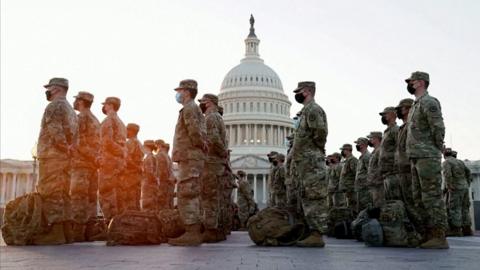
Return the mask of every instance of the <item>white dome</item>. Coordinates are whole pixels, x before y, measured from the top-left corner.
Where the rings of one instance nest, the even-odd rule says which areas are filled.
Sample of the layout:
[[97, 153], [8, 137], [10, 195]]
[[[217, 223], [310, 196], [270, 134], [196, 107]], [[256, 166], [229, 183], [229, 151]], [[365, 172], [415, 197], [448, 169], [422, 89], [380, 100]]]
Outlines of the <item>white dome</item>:
[[279, 77], [275, 71], [267, 65], [265, 65], [261, 59], [244, 59], [241, 63], [230, 70], [224, 78], [221, 87], [222, 91], [223, 89], [232, 88], [246, 86], [260, 86], [272, 88], [277, 89], [283, 92], [283, 89], [281, 81]]

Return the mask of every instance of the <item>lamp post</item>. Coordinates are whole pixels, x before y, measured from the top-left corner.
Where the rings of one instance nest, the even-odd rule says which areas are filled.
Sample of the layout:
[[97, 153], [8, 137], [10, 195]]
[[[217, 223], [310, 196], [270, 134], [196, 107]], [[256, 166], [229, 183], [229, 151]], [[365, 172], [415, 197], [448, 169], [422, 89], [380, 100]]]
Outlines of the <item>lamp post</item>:
[[37, 165], [37, 143], [35, 143], [31, 150], [31, 154], [33, 159], [33, 163], [32, 182], [32, 190], [36, 190], [37, 175], [36, 171]]

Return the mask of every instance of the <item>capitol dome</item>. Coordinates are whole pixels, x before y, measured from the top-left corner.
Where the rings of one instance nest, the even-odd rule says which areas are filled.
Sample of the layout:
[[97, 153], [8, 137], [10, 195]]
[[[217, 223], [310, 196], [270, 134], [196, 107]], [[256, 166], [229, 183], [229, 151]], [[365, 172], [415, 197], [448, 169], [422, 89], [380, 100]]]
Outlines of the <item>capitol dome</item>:
[[227, 133], [227, 138], [231, 151], [230, 158], [233, 171], [244, 170], [255, 194], [254, 198], [261, 207], [267, 202], [268, 187], [267, 180], [270, 167], [266, 154], [273, 150], [286, 155], [287, 147], [286, 136], [293, 134], [293, 124], [290, 114], [291, 103], [284, 93], [281, 80], [277, 73], [260, 58], [259, 51], [259, 40], [255, 33], [253, 15], [250, 19], [250, 31], [245, 41], [245, 56], [238, 65], [232, 68], [224, 77], [219, 95], [219, 105], [224, 108], [224, 121]]

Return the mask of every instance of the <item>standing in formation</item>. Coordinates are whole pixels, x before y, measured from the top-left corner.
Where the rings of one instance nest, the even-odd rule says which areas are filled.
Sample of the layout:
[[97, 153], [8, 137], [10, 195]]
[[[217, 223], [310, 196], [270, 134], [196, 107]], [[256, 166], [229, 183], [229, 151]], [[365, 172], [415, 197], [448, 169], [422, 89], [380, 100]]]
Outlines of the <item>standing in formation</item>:
[[355, 142], [356, 146], [356, 150], [361, 154], [358, 160], [356, 168], [354, 189], [355, 189], [357, 208], [353, 210], [358, 213], [369, 206], [372, 203], [371, 194], [369, 193], [367, 180], [368, 178], [368, 168], [371, 154], [368, 150], [368, 139], [363, 137], [359, 137]]
[[240, 222], [240, 229], [243, 230], [245, 229], [249, 217], [254, 213], [255, 209], [255, 203], [253, 199], [252, 193], [252, 189], [246, 177], [246, 173], [241, 170], [237, 172], [238, 180], [238, 188], [237, 192], [238, 198], [237, 197], [238, 210], [238, 214]]
[[139, 210], [140, 208], [141, 185], [143, 176], [143, 164], [144, 150], [141, 143], [137, 137], [140, 127], [138, 124], [133, 123], [129, 123], [126, 128], [127, 130], [127, 137], [126, 148], [127, 152], [126, 165], [124, 176], [122, 180], [122, 188], [124, 195], [125, 208], [132, 210]]
[[155, 144], [153, 140], [145, 140], [143, 146], [145, 150], [146, 154], [143, 164], [144, 177], [143, 182], [141, 187], [142, 191], [141, 200], [141, 204], [142, 210], [155, 214], [158, 213], [159, 207], [158, 198], [159, 200], [159, 186], [157, 174], [157, 161], [153, 154], [153, 152], [156, 148]]
[[357, 208], [356, 195], [354, 190], [355, 182], [355, 175], [356, 175], [358, 159], [352, 155], [352, 144], [345, 144], [340, 148], [342, 157], [344, 158], [344, 162], [342, 168], [340, 176], [339, 184], [339, 188], [340, 192], [344, 193], [344, 196], [347, 207], [355, 214]]
[[160, 209], [173, 209], [174, 196], [174, 192], [176, 180], [173, 171], [173, 167], [172, 162], [168, 153], [169, 149], [169, 145], [160, 139], [155, 141], [155, 145], [157, 149], [157, 152], [155, 156], [156, 160], [157, 168], [156, 172], [159, 183], [159, 189], [158, 200]]

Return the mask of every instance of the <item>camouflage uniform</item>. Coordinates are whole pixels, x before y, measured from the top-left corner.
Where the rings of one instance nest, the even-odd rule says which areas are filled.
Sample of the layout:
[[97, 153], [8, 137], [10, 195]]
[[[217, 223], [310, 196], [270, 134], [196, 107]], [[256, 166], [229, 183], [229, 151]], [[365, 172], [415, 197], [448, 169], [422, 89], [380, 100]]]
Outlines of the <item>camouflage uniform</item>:
[[419, 209], [421, 216], [424, 217], [424, 225], [428, 228], [435, 228], [445, 232], [447, 225], [447, 221], [445, 204], [442, 198], [441, 181], [442, 183], [441, 170], [441, 150], [443, 146], [445, 131], [440, 103], [437, 99], [430, 96], [426, 90], [424, 95], [418, 97], [410, 111], [407, 124], [407, 133], [406, 148], [408, 157], [411, 161], [412, 177], [412, 181], [415, 203]]
[[[339, 190], [345, 194], [345, 201], [348, 207], [355, 213], [357, 208], [356, 196], [355, 191], [355, 177], [357, 169], [356, 167], [358, 162], [358, 159], [352, 155], [345, 159], [340, 176], [339, 186]], [[351, 151], [353, 146], [348, 145]], [[345, 150], [345, 145], [341, 148]]]
[[[368, 174], [368, 169], [369, 163], [371, 156], [371, 154], [367, 149], [366, 152], [361, 155], [358, 160], [356, 168], [355, 182], [354, 186], [357, 198], [357, 207], [356, 211], [357, 213], [368, 207], [368, 205], [372, 203], [371, 195], [369, 191], [367, 182]], [[368, 142], [368, 140], [364, 138], [360, 138], [355, 142], [357, 143], [362, 139]]]
[[[367, 181], [372, 198], [373, 206], [376, 207], [380, 207], [385, 201], [385, 192], [384, 185], [379, 165], [379, 158], [380, 146], [379, 146], [373, 150], [370, 159], [368, 168]], [[382, 136], [380, 132], [372, 132], [367, 138], [371, 138], [375, 136], [381, 138]]]
[[232, 228], [233, 224], [234, 208], [233, 193], [233, 189], [238, 187], [235, 181], [235, 177], [231, 171], [228, 158], [227, 159], [227, 167], [222, 177], [222, 182], [224, 187], [223, 190], [222, 202], [221, 203], [222, 220], [221, 222], [225, 232], [229, 234]]
[[269, 206], [273, 206], [274, 204], [274, 195], [275, 197], [273, 184], [275, 180], [275, 178], [274, 180], [276, 173], [277, 169], [278, 169], [276, 165], [273, 165], [273, 159], [276, 154], [279, 152], [271, 151], [267, 156], [271, 164], [270, 171], [268, 177], [268, 200], [267, 205]]
[[273, 195], [274, 193], [273, 202], [273, 206], [279, 207], [283, 208], [287, 206], [286, 188], [285, 184], [286, 170], [284, 165], [278, 165], [275, 174], [273, 178], [274, 180], [272, 187], [273, 185]]
[[[120, 213], [120, 209], [123, 209], [122, 205], [123, 199], [121, 185], [121, 181], [126, 163], [125, 161], [127, 153], [126, 144], [126, 127], [115, 112], [109, 115], [102, 121], [100, 129], [101, 147], [100, 153], [101, 159], [101, 166], [99, 170], [99, 196], [100, 204], [104, 217], [108, 220]], [[118, 98], [108, 97], [105, 103], [111, 102], [120, 104], [120, 100]]]
[[252, 196], [252, 190], [249, 183], [244, 176], [239, 178], [238, 185], [238, 195], [237, 200], [238, 208], [238, 214], [240, 221], [240, 227], [245, 229], [247, 221], [250, 215], [254, 211], [255, 207], [255, 203]]
[[181, 218], [185, 225], [200, 224], [200, 203], [201, 185], [200, 178], [204, 170], [205, 154], [204, 150], [206, 146], [206, 129], [205, 120], [198, 106], [197, 106], [193, 99], [180, 110], [175, 131], [172, 160], [178, 163], [178, 174], [177, 201], [177, 206], [179, 210]]
[[328, 132], [327, 120], [326, 115], [322, 108], [313, 100], [303, 106], [301, 113], [301, 117], [299, 125], [295, 132], [295, 136], [292, 150], [292, 167], [291, 169], [293, 180], [299, 183], [299, 198], [307, 224], [312, 231], [317, 231], [321, 234], [327, 233], [327, 217], [328, 213], [327, 198], [327, 186], [325, 156], [325, 145]]
[[447, 199], [448, 213], [448, 220], [450, 228], [470, 227], [472, 225], [469, 212], [470, 208], [469, 185], [470, 185], [469, 181], [471, 173], [470, 171], [463, 162], [451, 156], [447, 156], [442, 165], [442, 170], [445, 183], [448, 193]]
[[340, 192], [339, 188], [339, 184], [341, 172], [342, 171], [343, 163], [336, 163], [330, 165], [330, 169], [328, 171], [328, 193], [329, 199], [327, 200], [331, 203], [329, 203], [329, 208], [335, 207], [344, 206], [345, 199], [344, 196], [343, 192]]
[[37, 148], [39, 163], [39, 179], [37, 189], [42, 198], [42, 210], [48, 224], [59, 223], [66, 221], [71, 220], [71, 203], [69, 193], [70, 185], [71, 155], [70, 148], [77, 144], [78, 136], [78, 128], [77, 117], [73, 109], [65, 97], [57, 97], [48, 104], [43, 114]]
[[168, 154], [168, 144], [164, 143], [163, 140], [158, 140], [154, 142], [159, 149], [156, 155], [155, 155], [157, 163], [157, 176], [160, 183], [159, 188], [159, 197], [158, 197], [160, 209], [173, 209], [174, 195], [175, 182], [176, 182], [175, 176], [173, 174], [173, 167], [172, 162]]
[[150, 140], [146, 140], [144, 143], [147, 153], [145, 158], [143, 164], [144, 177], [141, 189], [142, 189], [141, 200], [142, 210], [154, 213], [158, 213], [159, 209], [159, 204], [158, 200], [159, 196], [159, 184], [157, 176], [157, 161], [152, 152], [155, 147], [154, 141]]
[[[387, 200], [401, 200], [401, 192], [399, 182], [397, 175], [397, 168], [394, 164], [394, 157], [396, 149], [398, 134], [398, 127], [396, 123], [394, 123], [387, 128], [384, 132], [384, 135], [380, 146], [379, 159], [379, 165], [385, 188], [385, 196]], [[395, 108], [391, 107], [387, 107], [381, 114], [381, 115], [391, 111], [395, 112]]]
[[287, 155], [285, 165], [285, 184], [286, 190], [287, 206], [290, 208], [294, 209], [297, 205], [297, 198], [298, 184], [293, 182], [293, 179], [291, 173], [291, 168], [292, 154], [291, 149], [293, 145], [294, 136], [293, 134], [287, 137], [287, 138], [289, 142], [289, 147], [287, 151]]
[[[123, 177], [122, 186], [122, 191], [124, 195], [125, 205], [126, 209], [139, 210], [140, 208], [140, 203], [141, 189], [143, 174], [143, 166], [144, 150], [140, 141], [139, 141], [136, 136], [128, 139], [126, 143], [127, 155], [125, 172]], [[135, 124], [130, 123], [127, 125], [127, 129], [134, 129], [137, 133], [140, 127]]]
[[[78, 126], [79, 130], [78, 137], [78, 144], [75, 148], [74, 155], [72, 162], [72, 173], [70, 190], [72, 203], [73, 220], [80, 224], [85, 224], [91, 218], [95, 218], [97, 215], [98, 170], [97, 161], [100, 145], [100, 123], [90, 110], [86, 110], [78, 113]], [[80, 92], [76, 98], [91, 98], [93, 102], [93, 95]]]

